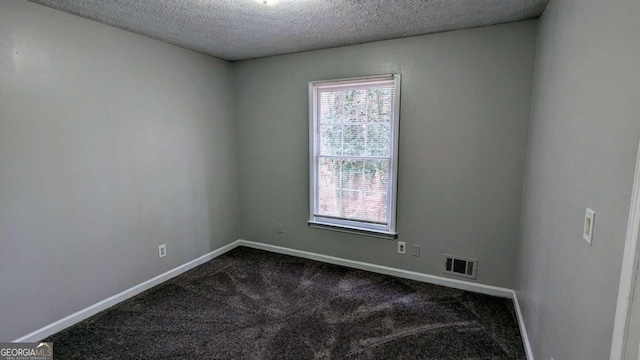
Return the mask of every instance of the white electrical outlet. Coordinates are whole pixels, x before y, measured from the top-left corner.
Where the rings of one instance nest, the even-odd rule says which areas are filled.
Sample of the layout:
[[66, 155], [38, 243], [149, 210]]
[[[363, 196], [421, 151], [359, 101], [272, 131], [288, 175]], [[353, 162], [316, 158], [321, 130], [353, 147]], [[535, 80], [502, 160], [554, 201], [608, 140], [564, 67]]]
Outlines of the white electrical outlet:
[[166, 244], [161, 244], [163, 245], [159, 245], [158, 248], [159, 258], [165, 257], [166, 255]]
[[420, 245], [412, 245], [412, 256], [417, 257], [421, 256], [420, 255]]
[[398, 247], [397, 252], [400, 254], [406, 254], [406, 243], [404, 242], [398, 242]]
[[277, 233], [281, 233], [280, 234], [284, 233], [284, 224], [282, 223], [278, 223], [276, 224], [277, 226]]

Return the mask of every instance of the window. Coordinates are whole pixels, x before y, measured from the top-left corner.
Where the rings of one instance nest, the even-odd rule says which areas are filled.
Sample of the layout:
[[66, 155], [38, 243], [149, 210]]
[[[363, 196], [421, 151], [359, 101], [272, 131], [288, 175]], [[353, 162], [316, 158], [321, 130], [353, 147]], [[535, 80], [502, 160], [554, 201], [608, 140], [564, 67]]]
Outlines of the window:
[[387, 238], [395, 238], [397, 168], [400, 74], [383, 76], [314, 82], [309, 83], [310, 110], [310, 226], [367, 234]]

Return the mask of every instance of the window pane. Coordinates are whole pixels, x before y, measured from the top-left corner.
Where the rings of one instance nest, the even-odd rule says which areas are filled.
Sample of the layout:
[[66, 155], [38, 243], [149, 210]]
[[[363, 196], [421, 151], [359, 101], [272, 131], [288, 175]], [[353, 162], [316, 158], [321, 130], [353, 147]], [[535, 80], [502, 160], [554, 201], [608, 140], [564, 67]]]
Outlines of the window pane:
[[365, 188], [367, 191], [382, 192], [387, 192], [388, 186], [388, 175], [389, 160], [372, 160], [365, 162]]
[[335, 123], [342, 122], [344, 117], [344, 92], [321, 92], [320, 95], [320, 106], [319, 123]]
[[340, 161], [326, 158], [319, 158], [318, 176], [317, 201], [317, 207], [316, 212], [319, 214], [333, 216], [340, 216], [340, 178], [341, 166]]
[[342, 201], [341, 205], [342, 209], [342, 217], [356, 219], [364, 219], [364, 205], [361, 191], [342, 190]]
[[371, 121], [382, 122], [386, 122], [390, 123], [392, 118], [393, 89], [389, 87], [384, 88], [374, 89], [369, 90], [368, 97], [369, 109], [369, 118]]
[[343, 128], [343, 155], [348, 155], [363, 156], [365, 147], [365, 125], [345, 125]]
[[344, 104], [343, 102], [345, 118], [344, 119], [345, 122], [353, 122], [360, 121], [359, 109], [363, 106], [362, 103], [364, 100], [362, 95], [360, 91], [356, 90], [348, 90], [344, 92]]
[[364, 177], [363, 175], [364, 161], [352, 160], [345, 160], [342, 164], [342, 184], [341, 188], [351, 190], [363, 190], [363, 185]]
[[327, 125], [322, 125], [320, 132], [320, 155], [342, 155], [342, 125], [335, 126]]
[[346, 90], [344, 91], [321, 92], [320, 97], [320, 123], [343, 123], [359, 121], [359, 107], [362, 107], [364, 102], [364, 97], [355, 90]]
[[389, 124], [382, 124], [368, 124], [367, 127], [367, 142], [366, 140], [367, 155], [372, 156], [390, 156], [391, 136], [391, 128]]
[[319, 121], [321, 124], [338, 123], [363, 122], [369, 121], [390, 123], [392, 119], [393, 88], [389, 87], [381, 87], [381, 88], [362, 90], [326, 91], [321, 92], [319, 97], [320, 105]]
[[366, 161], [364, 170], [365, 176], [365, 215], [367, 220], [377, 222], [386, 222], [388, 211], [388, 197], [388, 160]]
[[381, 222], [386, 223], [387, 219], [387, 193], [375, 192], [365, 192], [365, 216], [367, 220], [375, 222]]
[[354, 92], [355, 118], [351, 120], [360, 122], [368, 120], [369, 112], [368, 105], [369, 105], [367, 96], [368, 90], [358, 90]]

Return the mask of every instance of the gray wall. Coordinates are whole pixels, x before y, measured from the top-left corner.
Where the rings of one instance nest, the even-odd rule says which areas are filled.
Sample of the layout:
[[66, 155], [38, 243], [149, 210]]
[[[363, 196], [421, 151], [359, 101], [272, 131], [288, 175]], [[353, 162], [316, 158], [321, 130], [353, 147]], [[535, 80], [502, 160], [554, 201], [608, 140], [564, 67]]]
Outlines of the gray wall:
[[[233, 120], [232, 69], [228, 63], [24, 1], [1, 0], [0, 8], [0, 341], [10, 341], [237, 239], [237, 181], [235, 132]], [[168, 245], [168, 256], [158, 260], [157, 247], [161, 242]]]
[[[640, 137], [640, 104], [638, 97], [640, 86], [640, 21], [640, 2], [636, 0], [551, 0], [540, 22], [522, 223], [518, 260], [517, 290], [536, 359], [608, 359], [637, 148]], [[593, 245], [589, 246], [582, 238], [583, 217], [588, 206], [596, 211]]]
[[[536, 21], [517, 23], [246, 61], [234, 64], [236, 117], [238, 129], [238, 154], [242, 221], [240, 235], [245, 239], [442, 276], [445, 252], [479, 259], [478, 283], [513, 287], [516, 250], [519, 226], [529, 112], [535, 53]], [[398, 223], [399, 240], [423, 246], [420, 258], [396, 254], [396, 242], [312, 228], [307, 227], [309, 203], [308, 178], [308, 104], [307, 85], [309, 81], [394, 72], [402, 73], [399, 168]], [[276, 223], [285, 223], [285, 234], [277, 234]]]

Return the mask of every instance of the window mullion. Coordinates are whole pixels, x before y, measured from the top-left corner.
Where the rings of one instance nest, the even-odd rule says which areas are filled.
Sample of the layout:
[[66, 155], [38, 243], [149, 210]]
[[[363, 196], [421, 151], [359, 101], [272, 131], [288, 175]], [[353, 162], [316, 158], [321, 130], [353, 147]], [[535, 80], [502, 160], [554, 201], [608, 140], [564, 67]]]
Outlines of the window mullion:
[[[365, 91], [364, 98], [365, 110], [366, 114], [365, 119], [365, 123], [361, 126], [363, 126], [364, 136], [364, 155], [369, 155], [368, 147], [368, 133], [369, 111], [369, 99], [366, 89]], [[366, 164], [366, 160], [362, 160], [362, 182], [361, 186], [362, 206], [363, 214], [364, 218], [367, 218], [366, 203], [366, 182], [365, 180], [366, 176], [365, 172]]]
[[363, 215], [365, 219], [368, 219], [366, 215], [366, 200], [365, 202], [366, 196], [366, 175], [365, 171], [366, 165], [366, 161], [362, 160], [362, 180], [361, 189], [362, 203]]
[[344, 123], [342, 123], [340, 124], [341, 128], [341, 142], [340, 155], [344, 156], [344, 137], [345, 127]]
[[338, 208], [340, 216], [340, 217], [344, 217], [342, 204], [343, 190], [343, 164], [344, 160], [340, 160], [339, 163], [339, 186], [337, 190], [338, 190]]

